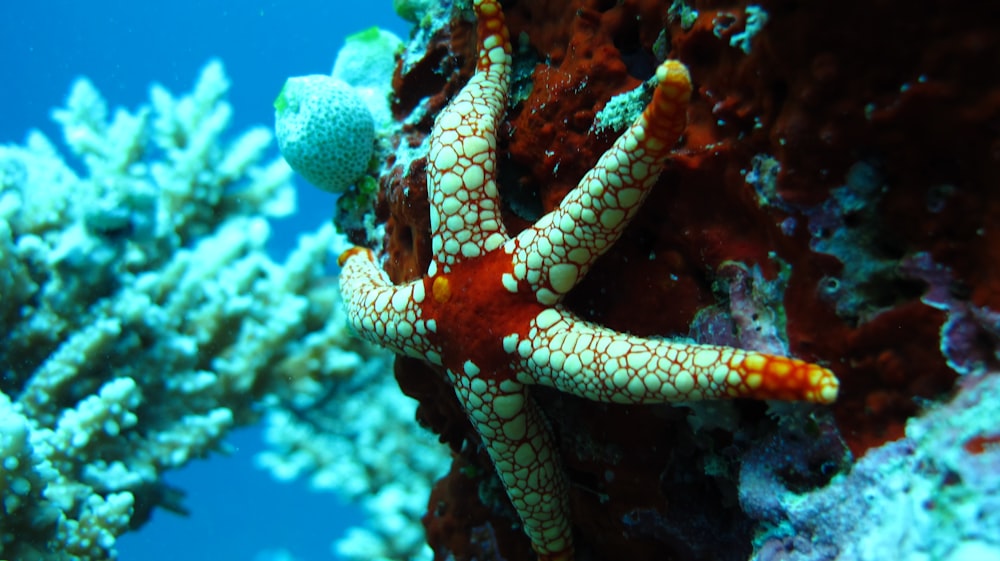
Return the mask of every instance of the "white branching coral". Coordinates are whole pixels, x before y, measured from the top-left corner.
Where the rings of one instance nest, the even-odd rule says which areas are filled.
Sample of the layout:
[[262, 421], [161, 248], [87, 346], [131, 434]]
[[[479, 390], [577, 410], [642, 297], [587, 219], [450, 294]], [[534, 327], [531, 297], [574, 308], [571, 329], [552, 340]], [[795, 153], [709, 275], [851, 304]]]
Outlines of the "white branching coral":
[[[265, 437], [270, 449], [257, 455], [257, 465], [270, 471], [275, 478], [286, 481], [307, 476], [313, 489], [332, 492], [346, 500], [360, 503], [368, 518], [366, 524], [353, 527], [334, 544], [340, 557], [354, 561], [430, 560], [433, 556], [419, 521], [426, 511], [427, 498], [435, 481], [446, 473], [451, 461], [448, 450], [427, 430], [419, 426], [415, 419], [416, 401], [404, 396], [389, 372], [392, 356], [385, 352], [376, 360], [358, 363], [352, 375], [341, 379], [322, 392], [299, 393], [298, 402], [270, 408], [265, 423]], [[351, 399], [330, 398], [340, 395]]]
[[346, 335], [335, 289], [325, 268], [337, 237], [329, 224], [304, 237], [284, 263], [275, 263], [263, 250], [270, 231], [267, 217], [289, 214], [295, 207], [289, 169], [282, 160], [260, 161], [272, 138], [266, 127], [253, 128], [229, 142], [223, 140], [233, 110], [223, 99], [229, 86], [220, 63], [208, 63], [191, 94], [178, 97], [154, 86], [151, 106], [111, 112], [97, 90], [84, 79], [75, 84], [65, 107], [54, 112], [81, 171], [73, 169], [44, 135], [33, 131], [24, 146], [0, 146], [0, 391], [0, 559], [75, 560], [115, 559], [116, 536], [143, 523], [154, 507], [177, 508], [174, 495], [161, 481], [161, 473], [220, 447], [228, 428], [255, 421], [269, 402], [295, 403], [298, 390], [325, 387], [371, 357], [371, 350]]

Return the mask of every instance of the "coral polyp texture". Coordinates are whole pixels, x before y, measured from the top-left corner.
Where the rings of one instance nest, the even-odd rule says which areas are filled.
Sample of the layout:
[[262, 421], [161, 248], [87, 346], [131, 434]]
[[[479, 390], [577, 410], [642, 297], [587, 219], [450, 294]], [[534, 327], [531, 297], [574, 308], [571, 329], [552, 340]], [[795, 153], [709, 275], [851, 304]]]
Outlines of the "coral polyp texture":
[[[403, 390], [420, 401], [416, 416], [453, 449], [452, 471], [434, 487], [424, 522], [436, 559], [568, 557], [570, 540], [579, 559], [829, 559], [869, 546], [873, 552], [955, 559], [1000, 551], [992, 479], [975, 470], [951, 477], [916, 471], [901, 454], [908, 449], [953, 474], [955, 465], [996, 466], [998, 436], [985, 415], [961, 416], [968, 425], [960, 440], [914, 432], [965, 410], [989, 411], [998, 362], [997, 190], [996, 123], [1000, 115], [1000, 76], [982, 70], [996, 67], [1000, 41], [982, 5], [939, 9], [932, 3], [699, 2], [554, 0], [504, 3], [505, 31], [495, 2], [398, 3], [416, 27], [401, 55], [393, 81], [393, 121], [381, 133], [392, 149], [378, 160], [379, 191], [368, 221], [341, 222], [358, 248], [342, 256], [345, 301], [359, 332], [399, 353], [395, 373]], [[933, 502], [913, 503], [898, 491], [911, 483], [927, 496], [941, 489], [947, 506], [963, 512], [950, 524], [922, 523], [918, 540], [884, 514], [903, 504], [936, 521]], [[645, 128], [651, 117], [673, 130]], [[972, 520], [982, 520], [989, 532], [976, 533]], [[775, 399], [700, 400], [725, 396]], [[863, 511], [881, 522], [866, 526]]]
[[233, 110], [224, 99], [229, 84], [219, 62], [206, 65], [191, 94], [177, 97], [154, 85], [150, 104], [131, 112], [121, 109], [112, 113], [89, 80], [76, 81], [65, 106], [53, 112], [80, 171], [76, 171], [41, 132], [31, 132], [25, 145], [0, 146], [0, 399], [0, 558], [15, 560], [114, 560], [116, 537], [147, 522], [154, 508], [184, 511], [179, 492], [162, 481], [163, 473], [225, 447], [224, 438], [230, 428], [254, 422], [266, 408], [271, 412], [320, 399], [336, 400], [329, 387], [380, 354], [348, 335], [335, 284], [326, 275], [337, 237], [331, 224], [303, 237], [282, 264], [265, 253], [270, 217], [285, 216], [295, 208], [291, 171], [281, 159], [261, 160], [273, 137], [265, 127], [254, 127], [228, 140], [223, 138]]
[[362, 176], [372, 155], [374, 136], [374, 122], [367, 105], [351, 86], [340, 80], [323, 74], [289, 78], [275, 101], [275, 128], [279, 146], [285, 159], [293, 169], [314, 185], [324, 190], [336, 193], [344, 192]]

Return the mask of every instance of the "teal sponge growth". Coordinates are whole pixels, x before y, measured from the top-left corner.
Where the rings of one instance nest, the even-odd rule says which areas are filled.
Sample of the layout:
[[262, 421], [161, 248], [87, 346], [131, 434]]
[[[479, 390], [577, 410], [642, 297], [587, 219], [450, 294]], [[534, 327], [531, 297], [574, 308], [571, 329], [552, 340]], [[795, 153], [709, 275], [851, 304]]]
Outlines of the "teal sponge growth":
[[365, 102], [350, 86], [339, 80], [324, 75], [310, 75], [288, 79], [275, 102], [276, 135], [281, 153], [290, 166], [312, 184], [327, 191], [338, 193], [345, 191], [363, 175], [372, 156], [375, 132], [373, 118]]

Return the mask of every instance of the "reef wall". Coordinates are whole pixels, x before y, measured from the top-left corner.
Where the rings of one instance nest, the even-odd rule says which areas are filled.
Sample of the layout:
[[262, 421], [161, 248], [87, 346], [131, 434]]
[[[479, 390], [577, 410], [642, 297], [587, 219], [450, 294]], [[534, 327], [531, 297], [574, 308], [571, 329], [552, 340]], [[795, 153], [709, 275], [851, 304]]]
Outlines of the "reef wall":
[[[965, 462], [998, 467], [1000, 434], [991, 422], [1000, 337], [1000, 271], [998, 261], [1000, 210], [1000, 73], [1000, 40], [995, 12], [981, 3], [897, 2], [546, 1], [503, 3], [515, 50], [511, 99], [498, 141], [499, 186], [504, 223], [514, 235], [556, 205], [648, 100], [643, 86], [660, 60], [674, 57], [688, 65], [695, 87], [689, 126], [669, 169], [623, 237], [566, 300], [576, 314], [621, 331], [757, 348], [776, 348], [830, 367], [841, 380], [840, 398], [828, 409], [743, 402], [671, 407], [602, 405], [543, 389], [533, 392], [556, 432], [563, 466], [569, 476], [579, 559], [833, 559], [884, 528], [858, 528], [863, 509], [867, 485], [906, 486], [908, 476], [948, 498], [909, 505], [923, 522], [903, 529], [882, 515], [875, 517], [900, 535], [897, 554], [918, 553], [940, 558], [985, 551], [997, 558], [1000, 542], [973, 528], [977, 519], [998, 531], [993, 479], [955, 470]], [[354, 243], [384, 248], [386, 271], [396, 284], [421, 276], [431, 258], [426, 150], [433, 119], [470, 76], [477, 58], [469, 3], [399, 2], [417, 25], [396, 69], [392, 107], [396, 128], [374, 174], [380, 187], [374, 212], [379, 229], [347, 225]], [[450, 474], [436, 485], [424, 521], [436, 559], [529, 559], [532, 554], [480, 442], [445, 379], [419, 361], [400, 358], [395, 365], [402, 389], [420, 401], [417, 417], [452, 447], [455, 457]], [[957, 417], [976, 410], [959, 436], [926, 438], [926, 419]], [[835, 501], [857, 508], [814, 509], [808, 524], [787, 509], [787, 501]], [[921, 457], [950, 459], [915, 474], [898, 466], [900, 450], [908, 447]], [[776, 502], [769, 509], [758, 504], [763, 483]], [[880, 558], [877, 547], [852, 559]], [[884, 501], [899, 499], [899, 492], [884, 492]]]

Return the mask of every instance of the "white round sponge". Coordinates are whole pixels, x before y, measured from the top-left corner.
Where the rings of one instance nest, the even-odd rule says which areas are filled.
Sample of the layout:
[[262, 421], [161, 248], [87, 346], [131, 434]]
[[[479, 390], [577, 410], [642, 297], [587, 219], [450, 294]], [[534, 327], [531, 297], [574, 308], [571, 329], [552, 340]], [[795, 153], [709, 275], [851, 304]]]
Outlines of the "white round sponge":
[[290, 166], [312, 184], [327, 191], [339, 193], [344, 191], [363, 175], [372, 156], [374, 139], [374, 122], [368, 107], [359, 95], [346, 83], [323, 74], [289, 78], [275, 102], [275, 128], [280, 151]]

